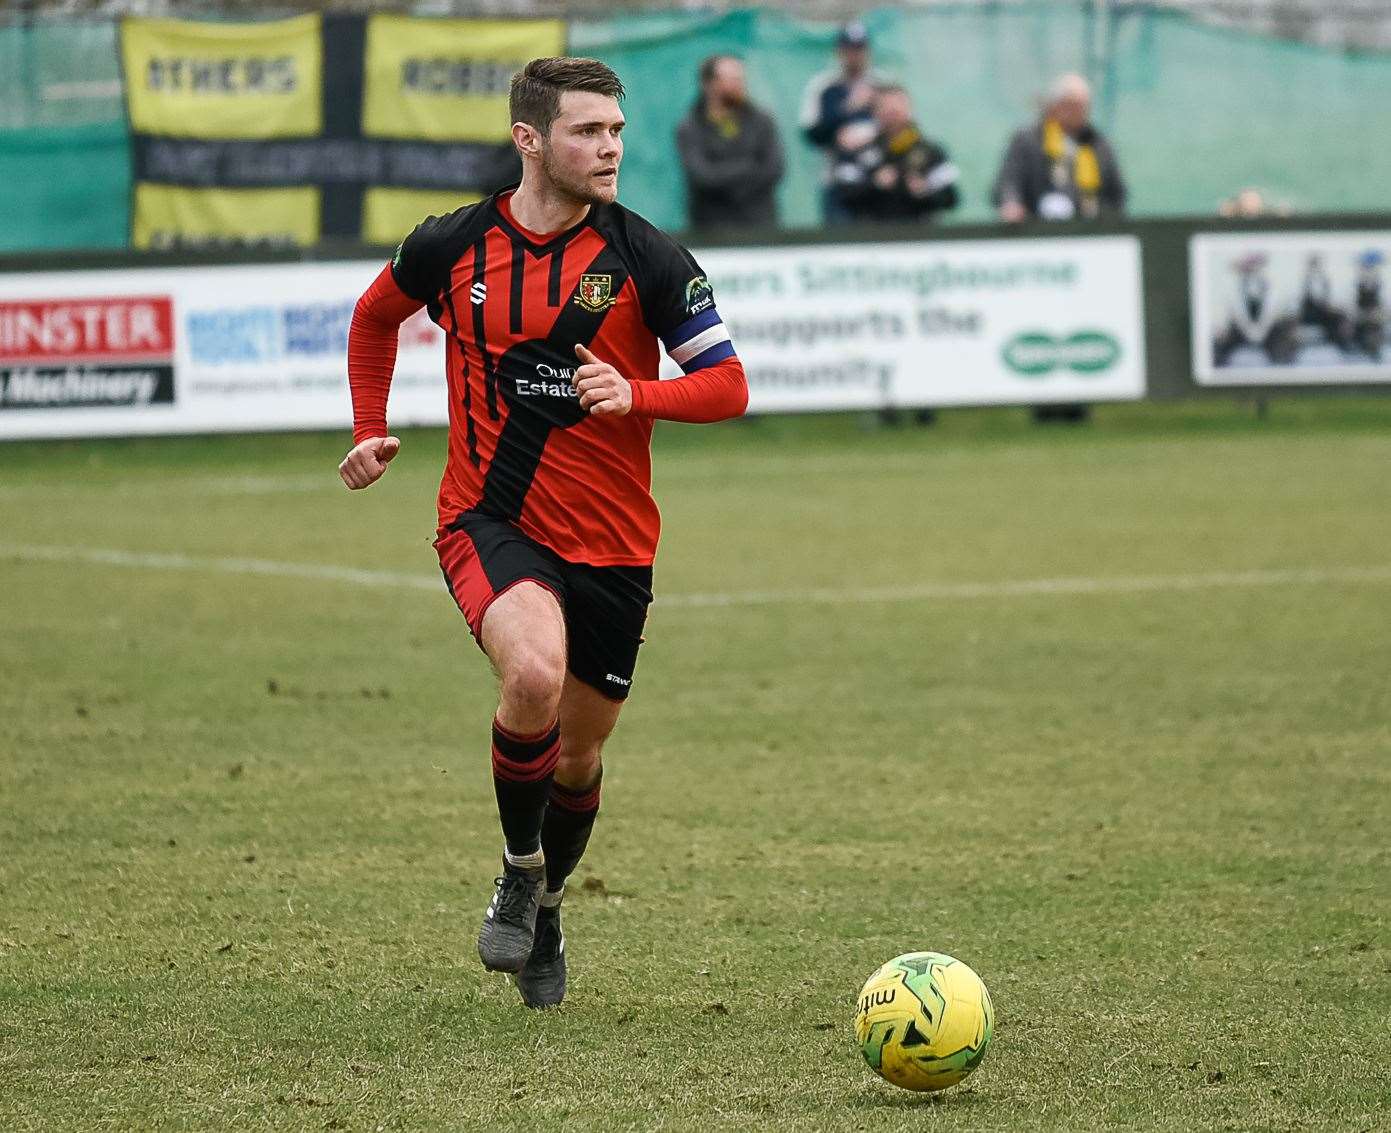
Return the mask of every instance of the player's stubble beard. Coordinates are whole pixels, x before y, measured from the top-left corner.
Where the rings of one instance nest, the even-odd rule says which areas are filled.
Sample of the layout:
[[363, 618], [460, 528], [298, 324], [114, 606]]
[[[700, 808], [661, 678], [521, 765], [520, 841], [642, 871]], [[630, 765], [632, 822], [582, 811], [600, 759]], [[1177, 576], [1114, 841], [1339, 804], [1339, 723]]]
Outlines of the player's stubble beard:
[[[618, 179], [616, 175], [611, 186], [595, 186], [589, 178], [568, 173], [555, 159], [550, 145], [544, 142], [541, 147], [542, 173], [554, 192], [572, 200], [577, 204], [590, 205], [608, 204], [616, 200]], [[614, 162], [615, 169], [619, 163]]]

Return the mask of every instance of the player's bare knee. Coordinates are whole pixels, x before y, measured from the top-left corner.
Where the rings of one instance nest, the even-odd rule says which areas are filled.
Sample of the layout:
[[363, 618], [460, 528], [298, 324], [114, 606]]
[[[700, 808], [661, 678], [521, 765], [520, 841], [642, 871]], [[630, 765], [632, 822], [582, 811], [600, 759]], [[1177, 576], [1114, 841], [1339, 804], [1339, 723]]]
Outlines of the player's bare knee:
[[528, 650], [510, 659], [502, 675], [501, 696], [503, 704], [515, 714], [531, 718], [544, 716], [547, 721], [554, 719], [558, 709], [565, 671], [565, 662], [562, 655], [542, 650]]

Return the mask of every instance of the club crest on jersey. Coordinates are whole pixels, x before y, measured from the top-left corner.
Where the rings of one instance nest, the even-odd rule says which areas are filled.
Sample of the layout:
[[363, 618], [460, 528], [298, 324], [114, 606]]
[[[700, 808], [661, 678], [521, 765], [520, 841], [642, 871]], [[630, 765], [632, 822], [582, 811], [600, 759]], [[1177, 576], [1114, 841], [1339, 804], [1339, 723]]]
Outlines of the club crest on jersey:
[[612, 294], [612, 276], [608, 274], [582, 274], [574, 301], [587, 311], [597, 313], [605, 310], [618, 300]]

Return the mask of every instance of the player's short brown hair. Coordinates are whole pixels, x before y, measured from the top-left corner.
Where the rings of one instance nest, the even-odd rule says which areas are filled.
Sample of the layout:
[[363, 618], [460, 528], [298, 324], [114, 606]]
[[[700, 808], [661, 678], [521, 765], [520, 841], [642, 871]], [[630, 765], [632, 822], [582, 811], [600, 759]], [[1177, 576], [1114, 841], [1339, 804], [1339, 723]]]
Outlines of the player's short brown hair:
[[570, 91], [590, 92], [622, 99], [625, 93], [622, 83], [614, 71], [598, 60], [587, 58], [563, 57], [547, 57], [533, 60], [512, 77], [509, 99], [509, 111], [512, 123], [523, 122], [547, 136], [553, 122], [560, 112], [561, 94]]

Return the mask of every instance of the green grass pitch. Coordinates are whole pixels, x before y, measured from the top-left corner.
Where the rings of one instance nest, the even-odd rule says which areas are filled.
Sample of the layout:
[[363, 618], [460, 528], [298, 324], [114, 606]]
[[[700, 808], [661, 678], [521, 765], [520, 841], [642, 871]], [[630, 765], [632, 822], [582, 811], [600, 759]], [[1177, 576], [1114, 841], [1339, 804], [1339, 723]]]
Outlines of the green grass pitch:
[[[1035, 429], [1020, 411], [945, 413], [935, 429], [872, 430], [850, 416], [659, 429], [654, 462], [666, 531], [636, 692], [608, 750], [604, 811], [566, 906], [572, 988], [562, 1010], [536, 1015], [476, 960], [473, 941], [500, 850], [485, 747], [494, 683], [443, 588], [429, 544], [443, 434], [412, 432], [385, 482], [351, 495], [335, 479], [344, 437], [316, 435], [0, 446], [0, 1129], [1165, 1130], [1391, 1129], [1391, 400], [1277, 402], [1266, 420], [1231, 404], [1102, 408], [1089, 428]], [[853, 1044], [851, 1013], [861, 981], [885, 959], [919, 948], [951, 952], [981, 973], [999, 1009], [995, 1044], [972, 1079], [935, 1099], [896, 1092], [868, 1071]]]

